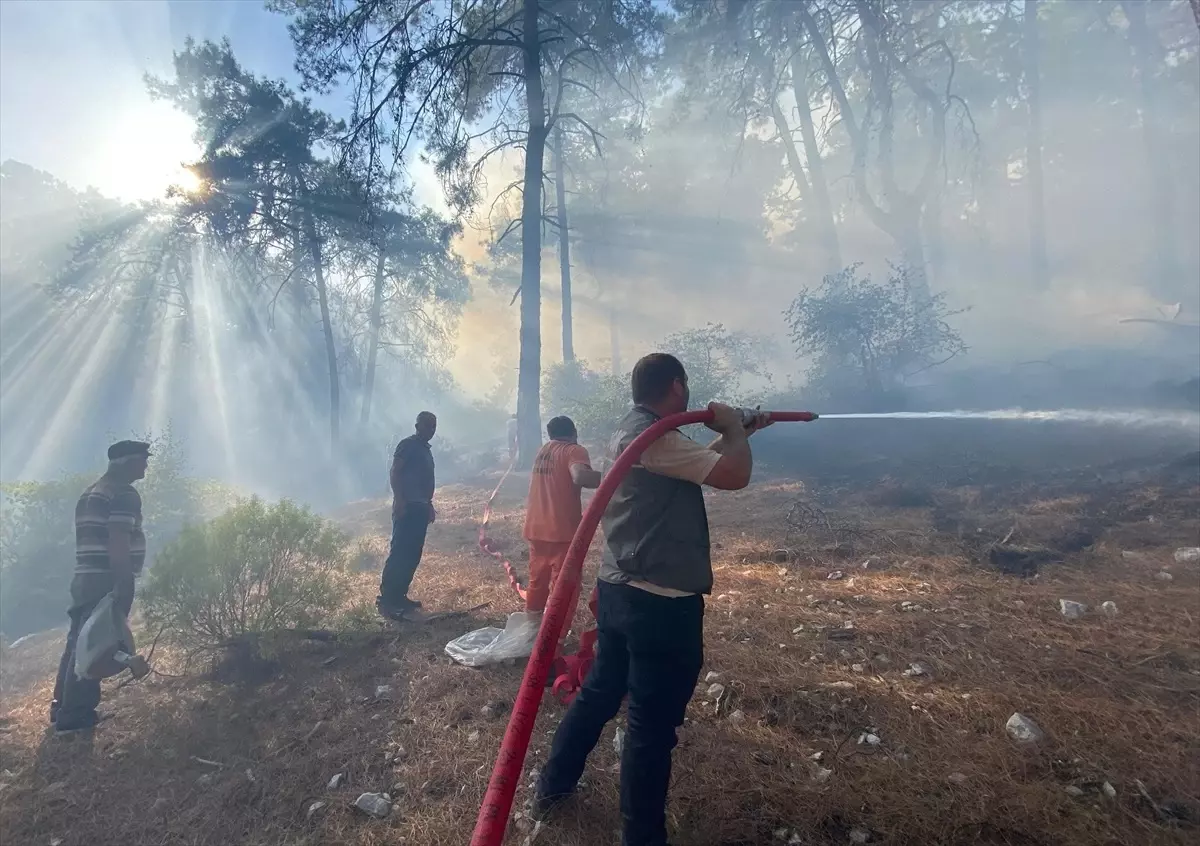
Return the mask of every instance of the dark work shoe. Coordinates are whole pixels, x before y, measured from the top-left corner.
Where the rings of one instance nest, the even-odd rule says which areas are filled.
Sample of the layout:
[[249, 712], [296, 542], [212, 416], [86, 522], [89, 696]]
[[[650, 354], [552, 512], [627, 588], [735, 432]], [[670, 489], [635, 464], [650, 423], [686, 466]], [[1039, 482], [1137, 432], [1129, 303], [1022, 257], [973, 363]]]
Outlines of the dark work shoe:
[[69, 721], [56, 721], [55, 727], [56, 735], [61, 736], [72, 735], [90, 731], [100, 723], [108, 719], [110, 715], [106, 713], [91, 712], [83, 717]]
[[573, 794], [567, 793], [550, 796], [535, 795], [530, 805], [529, 816], [536, 822], [546, 822]]

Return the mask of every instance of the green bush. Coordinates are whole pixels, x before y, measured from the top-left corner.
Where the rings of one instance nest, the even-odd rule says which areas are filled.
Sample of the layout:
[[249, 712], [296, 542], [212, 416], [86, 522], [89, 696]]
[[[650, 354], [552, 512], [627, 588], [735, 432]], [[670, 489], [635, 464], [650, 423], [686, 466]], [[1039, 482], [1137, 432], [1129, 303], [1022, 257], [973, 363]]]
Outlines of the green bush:
[[560, 362], [547, 368], [543, 381], [543, 395], [547, 417], [566, 415], [576, 423], [581, 443], [606, 446], [617, 425], [631, 407], [629, 377], [599, 373], [589, 369], [585, 361], [572, 362]]
[[79, 495], [92, 480], [83, 476], [72, 476], [53, 482], [7, 483], [0, 485], [0, 629], [8, 639], [64, 623], [70, 602], [69, 588], [74, 566], [74, 508]]
[[170, 641], [189, 649], [212, 648], [244, 636], [317, 626], [331, 619], [343, 603], [346, 593], [344, 571], [350, 542], [348, 536], [315, 514], [286, 500], [271, 506], [254, 497], [239, 503], [220, 516], [199, 525], [185, 527], [177, 538], [159, 552], [140, 598], [150, 628], [162, 627]]

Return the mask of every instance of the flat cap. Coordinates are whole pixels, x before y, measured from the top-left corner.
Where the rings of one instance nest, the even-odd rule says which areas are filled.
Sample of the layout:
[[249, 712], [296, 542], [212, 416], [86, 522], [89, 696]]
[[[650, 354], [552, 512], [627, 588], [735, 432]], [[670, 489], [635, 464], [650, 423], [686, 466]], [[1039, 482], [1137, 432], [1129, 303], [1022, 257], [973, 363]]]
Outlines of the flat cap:
[[118, 460], [134, 456], [149, 456], [151, 453], [150, 444], [142, 441], [124, 440], [113, 444], [108, 448], [107, 456], [110, 461]]

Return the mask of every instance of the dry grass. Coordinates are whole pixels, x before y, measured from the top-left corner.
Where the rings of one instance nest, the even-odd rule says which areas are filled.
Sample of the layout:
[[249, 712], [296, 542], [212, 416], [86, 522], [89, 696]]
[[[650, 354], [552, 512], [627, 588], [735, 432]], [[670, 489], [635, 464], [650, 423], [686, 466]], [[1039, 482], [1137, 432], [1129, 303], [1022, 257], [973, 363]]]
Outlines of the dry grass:
[[[849, 491], [822, 505], [859, 530], [854, 558], [828, 558], [821, 539], [789, 533], [785, 516], [804, 488], [771, 483], [710, 499], [717, 551], [717, 592], [707, 608], [707, 671], [720, 672], [733, 697], [719, 716], [699, 687], [676, 756], [670, 818], [684, 846], [746, 846], [769, 843], [781, 828], [798, 834], [804, 844], [842, 844], [855, 827], [888, 844], [1184, 844], [1197, 832], [1167, 817], [1200, 813], [1200, 630], [1200, 568], [1171, 561], [1174, 547], [1198, 543], [1197, 492], [1138, 491], [1098, 503], [1096, 493], [937, 491], [933, 508], [893, 508]], [[89, 742], [48, 738], [43, 725], [59, 635], [44, 637], [6, 657], [0, 760], [0, 842], [7, 844], [343, 844], [347, 846], [463, 844], [469, 836], [522, 668], [509, 666], [476, 671], [453, 665], [441, 652], [448, 639], [519, 608], [494, 562], [475, 549], [475, 523], [488, 490], [483, 485], [445, 487], [415, 591], [433, 610], [490, 605], [472, 618], [341, 633], [332, 641], [294, 639], [277, 645], [274, 672], [259, 684], [158, 677], [105, 694], [113, 716]], [[948, 507], [956, 525], [1017, 526], [1017, 537], [1040, 543], [1083, 514], [1103, 526], [1095, 545], [1027, 582], [991, 573], [973, 561], [980, 539], [932, 527]], [[537, 846], [592, 846], [617, 842], [617, 780], [611, 728], [598, 747], [579, 800], [536, 837]], [[520, 561], [519, 523], [523, 484], [518, 477], [499, 499], [494, 533]], [[1038, 720], [1049, 739], [1034, 751], [1017, 748], [1005, 735], [1004, 722], [1016, 710]], [[359, 503], [339, 517], [368, 537], [384, 532], [389, 512], [381, 503]], [[361, 791], [391, 791], [397, 808], [386, 820], [370, 820], [349, 806]], [[1119, 605], [1119, 614], [1067, 621], [1056, 608], [1058, 598]], [[543, 761], [560, 708], [547, 696], [527, 765]], [[377, 538], [361, 545], [362, 565], [384, 550]], [[918, 660], [933, 670], [929, 677], [905, 677], [903, 670]], [[857, 743], [868, 727], [882, 739], [878, 746]], [[814, 754], [832, 774], [815, 781]], [[373, 595], [374, 575], [362, 575], [363, 597]], [[339, 771], [348, 783], [333, 791], [325, 785]], [[1165, 566], [1175, 577], [1170, 583], [1154, 577]], [[374, 696], [378, 684], [392, 686], [382, 701]], [[789, 550], [787, 563], [773, 561], [779, 547]], [[317, 800], [328, 804], [308, 818], [306, 811]]]

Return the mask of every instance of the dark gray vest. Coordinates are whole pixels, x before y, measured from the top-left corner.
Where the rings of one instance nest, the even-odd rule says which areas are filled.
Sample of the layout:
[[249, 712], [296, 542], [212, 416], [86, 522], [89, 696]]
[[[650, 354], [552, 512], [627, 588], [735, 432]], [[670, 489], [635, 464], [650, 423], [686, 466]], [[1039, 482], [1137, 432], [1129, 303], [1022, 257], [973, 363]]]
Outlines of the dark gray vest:
[[[618, 487], [604, 513], [602, 523], [606, 544], [599, 578], [610, 583], [645, 581], [661, 587], [694, 593], [710, 594], [713, 582], [708, 523], [701, 485], [649, 472], [639, 463], [633, 466]], [[614, 460], [636, 437], [660, 418], [651, 411], [636, 405], [622, 421], [613, 439], [612, 456]]]

